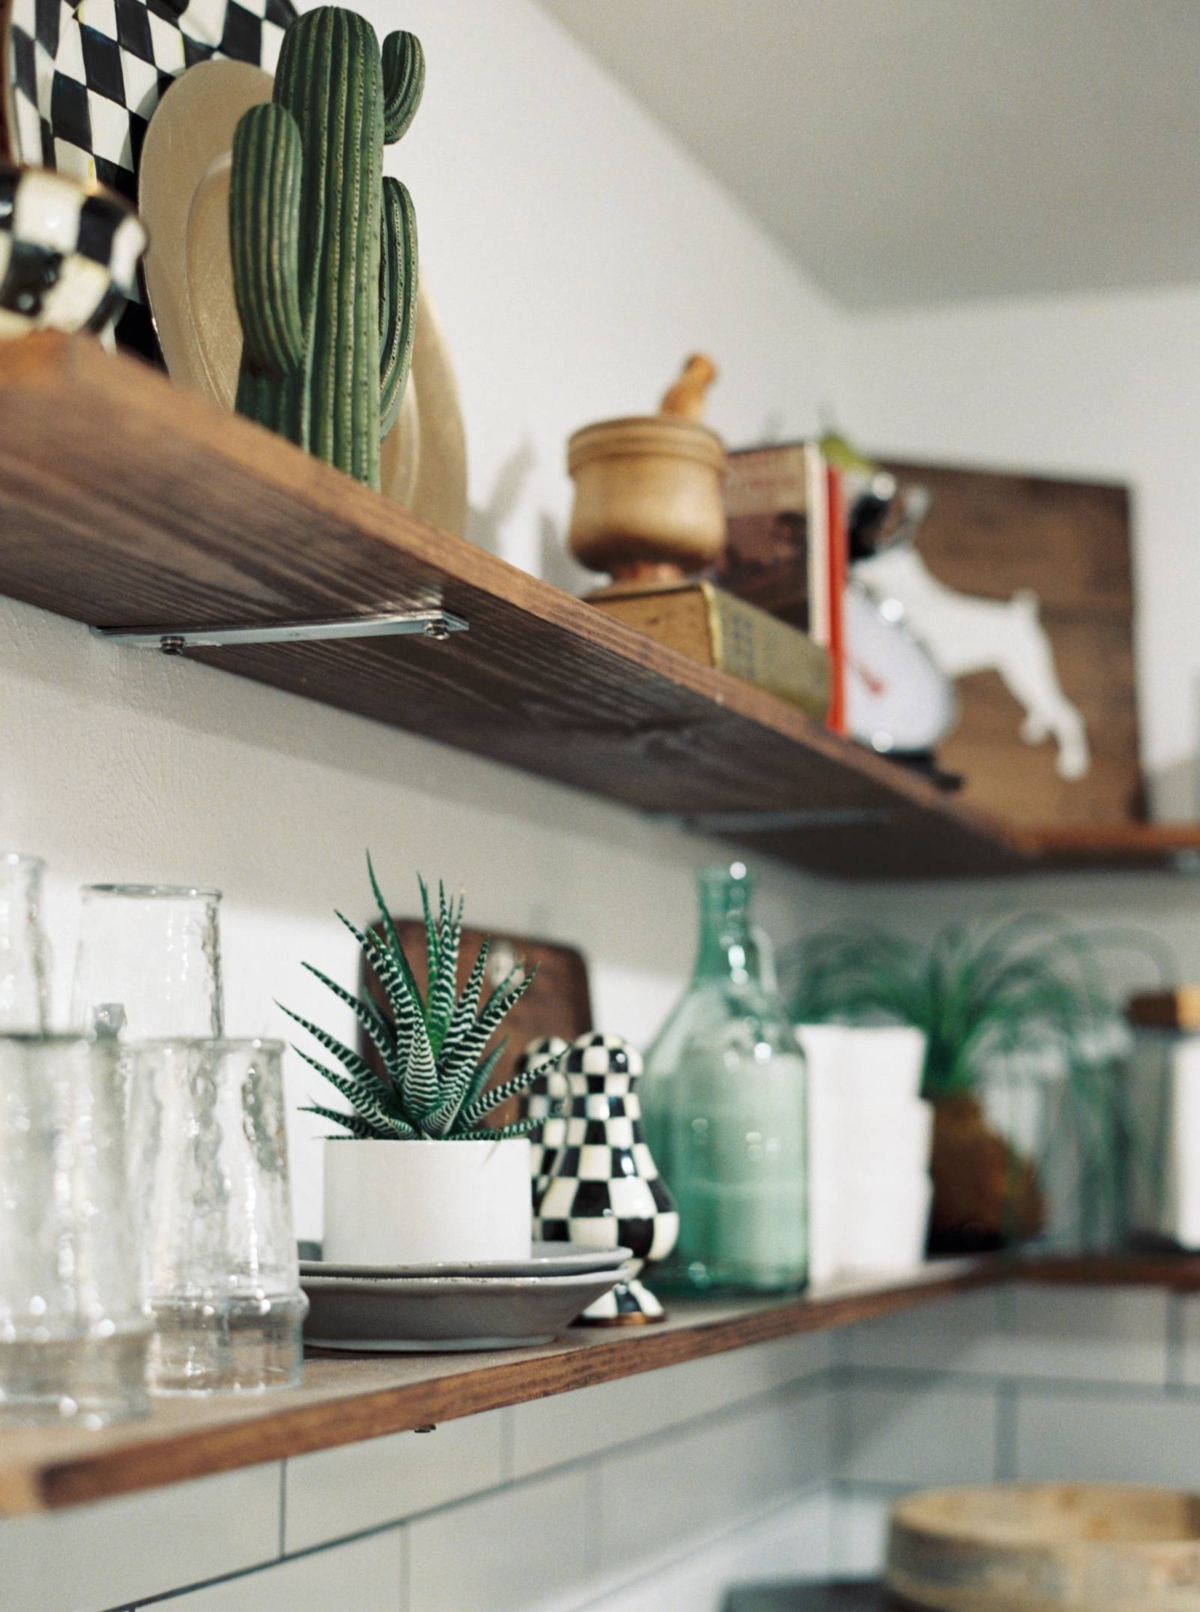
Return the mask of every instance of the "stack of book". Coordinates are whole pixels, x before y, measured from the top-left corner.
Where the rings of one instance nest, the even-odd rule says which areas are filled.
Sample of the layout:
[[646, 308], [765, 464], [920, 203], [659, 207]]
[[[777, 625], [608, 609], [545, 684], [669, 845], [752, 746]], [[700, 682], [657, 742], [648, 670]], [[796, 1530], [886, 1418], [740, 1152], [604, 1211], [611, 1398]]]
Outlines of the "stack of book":
[[608, 588], [592, 600], [598, 607], [683, 653], [788, 700], [841, 734], [846, 730], [845, 651], [843, 600], [847, 568], [846, 518], [840, 473], [827, 465], [816, 443], [799, 443], [731, 451], [724, 488], [727, 540], [723, 555], [705, 575], [647, 588]]

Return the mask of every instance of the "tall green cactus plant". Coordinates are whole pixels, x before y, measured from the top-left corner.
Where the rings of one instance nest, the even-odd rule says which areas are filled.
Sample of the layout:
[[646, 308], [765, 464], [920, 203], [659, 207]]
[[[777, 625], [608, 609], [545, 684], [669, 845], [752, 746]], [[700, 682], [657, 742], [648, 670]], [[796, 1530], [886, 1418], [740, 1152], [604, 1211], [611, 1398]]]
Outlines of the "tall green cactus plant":
[[386, 37], [381, 55], [375, 32], [365, 18], [339, 7], [322, 7], [302, 15], [286, 32], [278, 66], [272, 103], [249, 109], [237, 126], [233, 148], [230, 202], [230, 234], [236, 298], [244, 336], [236, 410], [377, 489], [380, 482], [380, 443], [398, 414], [411, 359], [417, 300], [417, 239], [412, 201], [402, 183], [382, 176], [382, 147], [401, 138], [417, 110], [424, 84], [424, 57], [416, 36], [398, 31]]

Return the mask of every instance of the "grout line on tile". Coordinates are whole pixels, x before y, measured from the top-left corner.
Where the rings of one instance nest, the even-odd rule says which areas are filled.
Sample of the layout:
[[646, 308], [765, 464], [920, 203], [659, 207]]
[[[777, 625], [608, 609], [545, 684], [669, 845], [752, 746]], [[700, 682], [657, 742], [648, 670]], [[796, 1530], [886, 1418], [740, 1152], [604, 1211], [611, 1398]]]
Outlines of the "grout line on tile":
[[603, 1502], [602, 1476], [604, 1461], [592, 1460], [585, 1470], [584, 1479], [587, 1510], [590, 1514], [591, 1522], [584, 1530], [584, 1567], [587, 1578], [593, 1578], [600, 1572], [604, 1559]]
[[354, 1534], [345, 1536], [277, 1558], [270, 1558], [253, 1566], [183, 1584], [138, 1602], [129, 1612], [141, 1612], [152, 1606], [168, 1605], [183, 1596], [221, 1585], [255, 1577], [295, 1561], [319, 1555], [368, 1538], [400, 1531], [400, 1525], [393, 1521]]
[[758, 1527], [799, 1504], [831, 1495], [831, 1486], [825, 1483], [817, 1483], [796, 1491], [762, 1509], [741, 1517], [727, 1528], [701, 1536], [692, 1536], [685, 1548], [651, 1558], [648, 1563], [644, 1563], [628, 1578], [621, 1579], [614, 1576], [593, 1587], [594, 1591], [574, 1608], [572, 1612], [599, 1612], [613, 1595], [622, 1595], [638, 1585], [650, 1583], [654, 1579], [682, 1566], [714, 1545], [731, 1540]]
[[997, 1387], [996, 1452], [995, 1477], [998, 1482], [1011, 1482], [1015, 1480], [1017, 1471], [1017, 1422], [1018, 1386], [1016, 1381], [1002, 1381]]
[[286, 1458], [279, 1463], [280, 1473], [279, 1537], [279, 1556], [282, 1560], [286, 1553], [286, 1522], [287, 1500], [287, 1469], [288, 1463]]
[[[619, 1452], [624, 1453], [647, 1448], [656, 1442], [669, 1440], [691, 1431], [718, 1425], [723, 1421], [750, 1414], [784, 1398], [807, 1398], [834, 1391], [837, 1381], [835, 1370], [827, 1367], [802, 1377], [723, 1404], [641, 1434], [637, 1434], [588, 1453], [542, 1467], [512, 1479], [512, 1483], [525, 1483], [545, 1476], [552, 1472], [566, 1473], [578, 1466]], [[519, 1414], [521, 1405], [511, 1408]]]
[[[965, 1389], [972, 1388], [997, 1390], [1002, 1384], [1013, 1383], [1030, 1393], [1043, 1392], [1053, 1394], [1069, 1391], [1082, 1397], [1139, 1398], [1162, 1398], [1167, 1386], [1163, 1381], [1136, 1381], [1112, 1379], [1093, 1379], [1012, 1372], [962, 1372], [901, 1366], [853, 1366], [845, 1375], [852, 1384], [864, 1386], [918, 1386]], [[1181, 1384], [1176, 1391], [1181, 1397], [1200, 1399], [1200, 1385]]]
[[411, 1597], [411, 1557], [409, 1528], [404, 1524], [399, 1528], [400, 1548], [399, 1596], [399, 1612], [409, 1612]]
[[1186, 1334], [1184, 1306], [1185, 1300], [1181, 1294], [1173, 1293], [1169, 1295], [1167, 1318], [1167, 1386], [1172, 1389], [1181, 1389], [1186, 1386], [1184, 1372], [1186, 1348]]

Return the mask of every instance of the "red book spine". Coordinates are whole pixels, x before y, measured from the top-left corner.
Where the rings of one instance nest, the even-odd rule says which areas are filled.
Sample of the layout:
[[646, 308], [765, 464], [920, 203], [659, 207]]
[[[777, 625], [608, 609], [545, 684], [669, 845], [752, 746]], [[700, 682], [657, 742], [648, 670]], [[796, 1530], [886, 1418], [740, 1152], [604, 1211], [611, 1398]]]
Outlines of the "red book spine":
[[846, 691], [846, 650], [844, 597], [848, 576], [848, 527], [842, 473], [834, 468], [827, 468], [829, 619], [828, 649], [830, 658], [831, 692], [826, 724], [831, 731], [844, 735], [847, 730]]

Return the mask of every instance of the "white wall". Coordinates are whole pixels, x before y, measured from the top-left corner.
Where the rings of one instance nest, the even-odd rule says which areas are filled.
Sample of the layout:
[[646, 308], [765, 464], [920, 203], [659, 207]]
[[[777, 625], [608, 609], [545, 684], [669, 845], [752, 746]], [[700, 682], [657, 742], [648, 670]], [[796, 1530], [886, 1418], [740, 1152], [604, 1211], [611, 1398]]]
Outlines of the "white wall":
[[[694, 942], [692, 870], [721, 849], [551, 785], [200, 667], [98, 643], [75, 624], [0, 600], [0, 844], [47, 856], [60, 1005], [65, 1007], [74, 942], [76, 885], [98, 879], [186, 881], [222, 887], [229, 1031], [285, 1033], [274, 998], [335, 1027], [345, 1022], [298, 965], [304, 957], [351, 982], [354, 946], [331, 915], [335, 904], [360, 917], [369, 910], [362, 851], [369, 845], [396, 908], [413, 909], [416, 869], [467, 887], [471, 921], [579, 944], [591, 957], [598, 1022], [645, 1041], [680, 990]], [[713, 418], [734, 440], [756, 435], [771, 410], [792, 431], [808, 431], [839, 367], [844, 324], [740, 210], [531, 2], [480, 5], [469, 0], [366, 0], [363, 6], [381, 32], [401, 22], [421, 34], [429, 58], [427, 99], [402, 145], [388, 149], [388, 164], [409, 183], [418, 210], [422, 259], [458, 369], [467, 424], [475, 534], [515, 561], [560, 580], [569, 574], [558, 545], [571, 493], [562, 463], [567, 430], [607, 414], [649, 409], [689, 350], [708, 346], [724, 366]], [[763, 918], [782, 934], [842, 897], [779, 869], [765, 870]], [[293, 1160], [301, 1236], [319, 1232], [319, 1124], [301, 1115], [293, 1125]], [[299, 1103], [318, 1083], [294, 1064], [289, 1093]]]

